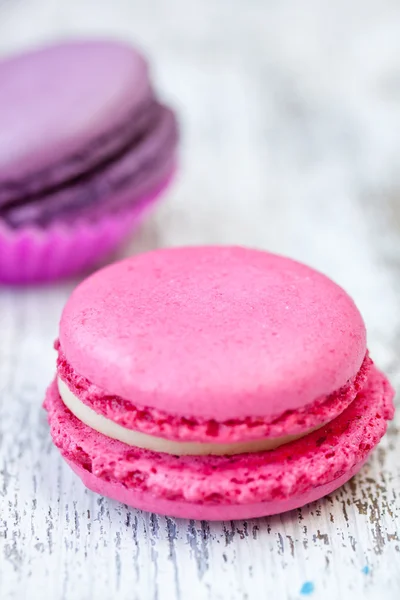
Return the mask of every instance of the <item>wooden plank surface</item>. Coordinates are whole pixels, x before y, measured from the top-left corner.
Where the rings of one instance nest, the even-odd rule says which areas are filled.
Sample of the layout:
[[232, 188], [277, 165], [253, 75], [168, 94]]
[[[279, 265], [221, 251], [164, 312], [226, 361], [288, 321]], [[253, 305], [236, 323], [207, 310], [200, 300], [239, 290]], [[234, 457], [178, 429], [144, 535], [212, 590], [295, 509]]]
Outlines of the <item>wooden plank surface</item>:
[[[0, 1], [0, 53], [61, 35], [109, 33], [137, 41], [152, 57], [158, 87], [180, 110], [184, 136], [181, 174], [173, 190], [125, 252], [181, 243], [243, 243], [291, 255], [331, 275], [351, 293], [361, 309], [368, 326], [370, 350], [378, 365], [389, 373], [397, 389], [400, 384], [400, 9], [394, 0], [317, 1], [195, 0], [135, 0], [47, 2], [43, 0]], [[321, 501], [284, 515], [245, 522], [211, 523], [170, 519], [133, 510], [86, 491], [52, 446], [41, 402], [54, 370], [53, 343], [62, 306], [75, 282], [34, 289], [0, 288], [0, 600], [25, 599], [220, 600], [376, 598], [399, 599], [400, 586], [400, 412], [368, 465], [347, 485]]]

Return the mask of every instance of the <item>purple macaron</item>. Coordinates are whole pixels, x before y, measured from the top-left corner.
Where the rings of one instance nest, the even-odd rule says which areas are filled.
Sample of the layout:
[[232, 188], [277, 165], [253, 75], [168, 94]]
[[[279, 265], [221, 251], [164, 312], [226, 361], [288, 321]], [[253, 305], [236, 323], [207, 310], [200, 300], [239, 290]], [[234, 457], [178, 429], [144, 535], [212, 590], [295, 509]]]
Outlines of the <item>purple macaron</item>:
[[175, 169], [178, 134], [176, 120], [172, 111], [158, 100], [152, 88], [146, 60], [130, 45], [113, 41], [75, 41], [44, 47], [31, 52], [0, 60], [0, 267], [0, 282], [19, 283], [51, 280], [76, 273], [99, 262], [129, 234], [145, 212], [168, 184]]

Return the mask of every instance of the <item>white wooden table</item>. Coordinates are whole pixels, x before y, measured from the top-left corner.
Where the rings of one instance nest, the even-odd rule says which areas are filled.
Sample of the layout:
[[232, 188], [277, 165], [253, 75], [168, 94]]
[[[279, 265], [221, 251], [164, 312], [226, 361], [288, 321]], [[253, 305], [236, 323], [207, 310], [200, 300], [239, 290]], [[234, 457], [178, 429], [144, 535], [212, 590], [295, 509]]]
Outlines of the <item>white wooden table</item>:
[[[127, 252], [174, 244], [224, 242], [244, 243], [291, 255], [329, 274], [349, 291], [361, 308], [369, 330], [369, 345], [376, 362], [391, 375], [394, 385], [400, 387], [400, 11], [396, 0], [313, 0], [276, 2], [259, 0], [105, 0], [90, 1], [0, 0], [0, 53], [61, 35], [107, 33], [135, 40], [153, 57], [158, 86], [181, 112], [184, 137], [181, 176], [166, 202], [143, 228]], [[210, 523], [169, 519], [133, 510], [88, 492], [67, 467], [51, 444], [42, 402], [45, 389], [53, 374], [55, 357], [52, 348], [63, 303], [75, 282], [50, 287], [0, 290], [0, 600], [110, 600], [223, 600], [375, 598], [399, 599], [400, 588], [400, 413], [368, 465], [350, 483], [320, 502], [280, 516], [244, 522]]]

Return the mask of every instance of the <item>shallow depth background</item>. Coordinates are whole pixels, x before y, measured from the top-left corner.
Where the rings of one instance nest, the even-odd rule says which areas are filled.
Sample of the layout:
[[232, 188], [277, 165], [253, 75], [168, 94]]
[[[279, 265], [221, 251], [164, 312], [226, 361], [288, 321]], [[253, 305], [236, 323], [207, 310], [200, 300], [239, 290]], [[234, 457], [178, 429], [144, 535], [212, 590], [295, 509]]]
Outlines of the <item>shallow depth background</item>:
[[[394, 0], [306, 0], [302, 2], [263, 0], [102, 0], [90, 1], [0, 0], [0, 55], [44, 41], [75, 35], [112, 35], [135, 42], [149, 55], [159, 90], [180, 111], [183, 136], [180, 176], [167, 198], [124, 253], [161, 246], [202, 243], [240, 243], [291, 255], [331, 275], [353, 295], [367, 322], [370, 350], [378, 365], [390, 373], [394, 385], [400, 386], [400, 5]], [[275, 598], [399, 598], [400, 589], [400, 515], [399, 416], [373, 457], [358, 477], [327, 499], [281, 516], [245, 522], [213, 524], [181, 521], [142, 513], [86, 492], [51, 445], [44, 412], [40, 408], [45, 389], [55, 370], [52, 346], [62, 305], [76, 281], [59, 285], [26, 290], [0, 289], [0, 592], [1, 600], [41, 598], [85, 600], [132, 599], [231, 600]]]

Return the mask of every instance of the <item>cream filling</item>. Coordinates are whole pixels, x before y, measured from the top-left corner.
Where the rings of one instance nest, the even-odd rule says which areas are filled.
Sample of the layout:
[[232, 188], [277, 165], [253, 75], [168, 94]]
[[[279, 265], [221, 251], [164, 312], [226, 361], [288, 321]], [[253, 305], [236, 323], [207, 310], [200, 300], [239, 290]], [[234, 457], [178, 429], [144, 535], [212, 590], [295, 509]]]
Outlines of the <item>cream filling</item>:
[[108, 437], [122, 442], [128, 445], [157, 452], [161, 452], [173, 455], [193, 455], [197, 456], [204, 455], [231, 455], [272, 450], [302, 437], [323, 426], [316, 427], [300, 434], [231, 443], [185, 442], [167, 439], [128, 429], [97, 413], [76, 397], [62, 380], [58, 378], [58, 389], [63, 402], [76, 418], [91, 428]]

